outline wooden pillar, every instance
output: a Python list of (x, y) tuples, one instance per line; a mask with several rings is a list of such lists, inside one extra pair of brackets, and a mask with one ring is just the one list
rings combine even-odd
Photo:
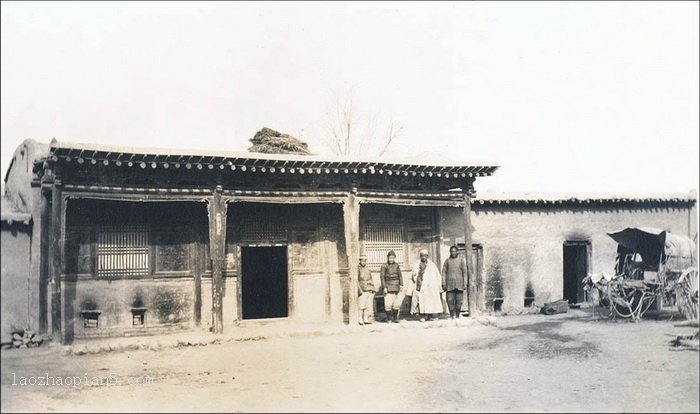
[(431, 207), (432, 230), (433, 229), (430, 242), (433, 248), (434, 254), (432, 254), (433, 260), (438, 266), (439, 269), (442, 269), (442, 264), (443, 264), (441, 252), (444, 238), (442, 224), (442, 210), (438, 207)]
[[(471, 208), (471, 192), (469, 189), (464, 192), (463, 199), (464, 205), (463, 210), (463, 214), (465, 242), (465, 257), (467, 265), (468, 275), (467, 295), (469, 314), (470, 317), (476, 316), (479, 311), (476, 283), (475, 276), (473, 270), (472, 241)], [(468, 188), (472, 186), (469, 184)]]
[[(40, 248), (31, 254), (38, 254), (39, 261), (40, 283), (40, 310), (41, 314), (40, 333), (47, 334), (52, 334), (52, 300), (50, 262), (49, 246), (51, 238), (50, 223), (52, 192), (52, 186), (47, 179), (42, 178), (41, 186), (40, 211), (38, 223), (40, 227), (38, 236), (40, 239)], [(34, 226), (38, 225), (36, 221), (32, 225)]]
[(222, 197), (222, 187), (218, 185), (208, 203), (209, 233), (209, 242), (210, 254), (212, 262), (212, 315), (213, 333), (218, 334), (223, 333), (223, 295), (224, 289), (223, 270), (225, 258), (226, 214), (226, 205), (225, 201)]
[(349, 266), (349, 279), (350, 283), (349, 292), (349, 323), (352, 325), (359, 323), (358, 310), (358, 298), (357, 294), (358, 286), (358, 282), (357, 278), (358, 274), (359, 250), (360, 249), (359, 240), (359, 212), (360, 208), (359, 203), (356, 198), (356, 189), (353, 189), (346, 199), (343, 206), (345, 243)]
[(61, 289), (61, 278), (63, 271), (63, 244), (64, 210), (61, 186), (61, 181), (55, 178), (52, 189), (51, 204), (48, 254), (49, 264), (49, 275), (51, 307), (51, 331), (54, 338), (61, 338), (64, 343), (69, 338), (63, 338), (62, 333), (62, 312)]
[(204, 226), (201, 219), (197, 218), (196, 220), (194, 242), (194, 312), (194, 320), (195, 326), (201, 326), (202, 304), (202, 275), (205, 271), (205, 241), (208, 236), (204, 236)]
[[(332, 219), (331, 210), (323, 206), (320, 218), (320, 242), (322, 254), (321, 256), (322, 266), (325, 271), (325, 314), (327, 322), (331, 320), (332, 310), (331, 287), (332, 270), (338, 267), (333, 263), (333, 259), (337, 260), (337, 254), (331, 247), (331, 241), (333, 238), (329, 227)], [(331, 258), (332, 254), (336, 254), (334, 258)]]

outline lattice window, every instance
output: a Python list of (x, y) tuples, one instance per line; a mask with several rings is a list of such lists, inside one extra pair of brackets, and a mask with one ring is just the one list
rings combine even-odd
[(261, 217), (257, 217), (253, 220), (242, 220), (240, 224), (241, 235), (241, 239), (247, 241), (261, 241), (282, 240), (286, 240), (286, 229), (281, 220), (279, 220), (269, 214), (262, 214)]
[(149, 276), (149, 233), (145, 225), (126, 225), (122, 226), (98, 226), (97, 237), (97, 276)]
[(403, 223), (393, 223), (389, 222), (375, 223), (370, 222), (363, 225), (362, 234), (363, 232), (363, 242), (364, 252), (368, 257), (367, 261), (370, 266), (378, 266), (386, 262), (386, 258), (389, 251), (392, 250), (396, 253), (396, 263), (403, 264), (406, 262), (404, 228)]

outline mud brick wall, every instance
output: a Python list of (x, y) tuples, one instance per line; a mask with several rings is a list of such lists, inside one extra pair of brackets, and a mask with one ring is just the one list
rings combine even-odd
[[(62, 300), (64, 304), (64, 325), (67, 330), (71, 330), (75, 338), (109, 336), (132, 334), (143, 334), (149, 331), (160, 332), (192, 327), (193, 323), (193, 279), (188, 276), (183, 278), (138, 280), (123, 279), (111, 280), (83, 280), (62, 282)], [(99, 311), (98, 328), (84, 328), (83, 311)], [(145, 326), (134, 326), (132, 308), (146, 308)]]
[[(48, 209), (40, 186), (32, 186), (34, 162), (48, 155), (48, 146), (27, 138), (14, 152), (12, 165), (5, 174), (4, 196), (20, 210), (29, 212), (33, 218), (31, 224), (20, 231), (28, 233), (29, 241), (25, 241), (25, 235), (19, 236), (12, 234), (22, 223), (12, 223), (10, 233), (5, 234), (5, 227), (7, 223), (3, 223), (2, 255), (2, 319), (10, 318), (14, 308), (18, 313), (17, 322), (37, 332), (45, 333), (47, 329), (47, 308), (46, 281), (40, 280), (42, 263), (41, 258), (42, 250), (46, 249), (46, 245), (42, 245), (42, 233), (41, 216)], [(15, 301), (25, 301), (24, 310), (20, 312), (15, 306)], [(15, 291), (11, 283), (20, 283), (21, 278), (20, 290)], [(16, 275), (22, 275), (18, 280)]]
[(12, 224), (2, 221), (1, 236), (2, 258), (0, 262), (2, 269), (0, 273), (2, 278), (0, 282), (2, 295), (1, 300), (1, 324), (0, 337), (4, 342), (10, 338), (12, 326), (29, 329), (39, 329), (30, 322), (30, 314), (37, 314), (39, 310), (30, 308), (29, 296), (30, 298), (29, 283), (30, 275), (29, 260), (31, 239), (30, 235), (32, 230), (31, 226), (16, 222)]
[[(535, 305), (540, 306), (545, 302), (561, 299), (563, 295), (563, 244), (567, 241), (591, 241), (591, 261), (588, 271), (613, 273), (617, 244), (605, 233), (633, 226), (646, 226), (669, 230), (673, 233), (694, 237), (698, 232), (697, 207), (690, 209), (681, 207), (645, 208), (641, 207), (599, 208), (589, 206), (576, 208), (559, 206), (539, 207), (532, 205), (491, 206), (474, 204), (472, 213), (473, 243), (483, 245), (486, 310), (491, 310), (493, 298), (503, 297), (502, 311), (511, 313), (523, 310), (526, 290), (534, 292)], [(459, 238), (459, 233), (464, 226), (461, 209), (446, 208), (441, 212), (445, 246)]]
[[(77, 199), (69, 200), (66, 219), (66, 270), (61, 283), (61, 305), (63, 309), (63, 338), (68, 338), (134, 335), (167, 332), (195, 326), (196, 297), (195, 273), (206, 245), (205, 221), (206, 209), (204, 203), (141, 203)], [(97, 251), (101, 226), (125, 226), (134, 223), (144, 223), (148, 236), (148, 273), (130, 272), (100, 274), (97, 268)], [(98, 315), (97, 326), (85, 327), (88, 312)], [(134, 312), (145, 311), (143, 324), (134, 323)], [(211, 295), (211, 288), (207, 291), (202, 290), (202, 296)], [(115, 241), (101, 241), (107, 246)]]

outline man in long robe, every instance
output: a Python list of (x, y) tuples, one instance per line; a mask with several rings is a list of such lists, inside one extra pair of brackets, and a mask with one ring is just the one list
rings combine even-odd
[(413, 309), (413, 313), (419, 313), (422, 321), (443, 312), (443, 308), (441, 296), (441, 274), (438, 268), (433, 261), (429, 259), (429, 252), (425, 249), (420, 250), (420, 259), (413, 267), (412, 279), (414, 283), (414, 291), (412, 300), (414, 301)]
[(467, 285), (468, 277), (467, 267), (465, 259), (459, 256), (459, 248), (455, 245), (450, 248), (450, 256), (444, 261), (442, 272), (442, 288), (446, 293), (446, 297), (451, 319), (459, 318), (461, 313), (461, 309), (463, 302), (463, 293)]

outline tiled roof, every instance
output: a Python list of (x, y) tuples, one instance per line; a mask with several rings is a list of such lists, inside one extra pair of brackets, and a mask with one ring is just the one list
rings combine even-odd
[(180, 168), (195, 169), (248, 170), (275, 173), (293, 172), (297, 171), (310, 174), (335, 173), (375, 174), (450, 177), (454, 178), (465, 177), (491, 176), (499, 166), (492, 163), (478, 163), (422, 162), (415, 159), (360, 158), (346, 157), (326, 157), (301, 155), (187, 150), (123, 147), (62, 142), (52, 142), (49, 158), (55, 162), (76, 162), (81, 164), (106, 165), (114, 164), (140, 168)]
[(588, 205), (633, 204), (655, 203), (672, 204), (693, 204), (697, 203), (697, 194), (692, 192), (687, 193), (677, 193), (634, 195), (588, 194), (531, 193), (513, 193), (483, 194), (474, 200), (474, 204), (481, 205), (542, 205)]

